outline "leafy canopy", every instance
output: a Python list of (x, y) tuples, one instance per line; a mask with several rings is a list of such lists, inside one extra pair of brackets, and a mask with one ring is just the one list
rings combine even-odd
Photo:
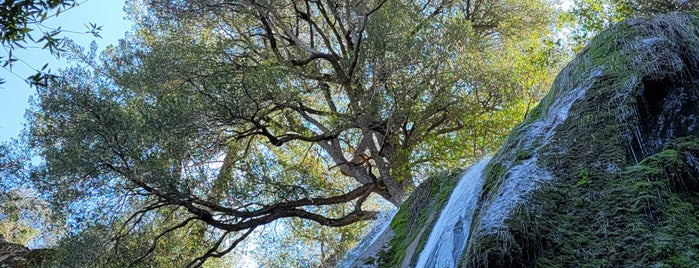
[[(181, 1), (151, 0), (131, 3), (132, 18), (137, 24), (136, 31), (96, 59), (91, 52), (82, 53), (83, 66), (63, 70), (59, 79), (40, 89), (29, 118), (29, 141), (46, 162), (32, 174), (44, 183), (55, 205), (69, 215), (88, 204), (101, 207), (79, 226), (106, 226), (116, 239), (107, 245), (130, 248), (128, 241), (151, 241), (132, 262), (151, 261), (166, 253), (164, 245), (207, 248), (183, 252), (191, 267), (228, 253), (257, 228), (282, 219), (299, 219), (288, 223), (299, 228), (309, 223), (337, 228), (376, 217), (376, 212), (370, 210), (374, 196), (398, 206), (422, 177), (436, 170), (458, 166), (497, 148), (503, 134), (519, 121), (551, 81), (557, 53), (548, 39), (552, 12), (545, 1), (502, 0), (440, 1)], [(199, 232), (189, 242), (173, 239), (191, 230)], [(319, 241), (335, 241), (324, 236), (307, 235)]]

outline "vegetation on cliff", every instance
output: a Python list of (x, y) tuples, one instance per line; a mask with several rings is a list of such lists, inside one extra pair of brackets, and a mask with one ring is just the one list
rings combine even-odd
[(398, 267), (408, 264), (413, 264), (416, 260), (426, 241), (430, 231), (441, 211), (459, 180), (460, 176), (460, 172), (451, 172), (453, 173), (438, 175), (431, 178), (422, 183), (413, 193), (403, 206), (401, 206), (390, 225), (391, 230), (394, 235), (386, 249), (378, 254), (377, 267)]
[[(644, 19), (627, 20), (602, 33), (560, 74), (550, 92), (523, 127), (538, 120), (536, 116), (545, 117), (551, 104), (581, 86), (586, 88), (583, 96), (573, 103), (565, 119), (555, 130), (555, 134), (534, 154), (540, 167), (553, 172), (554, 181), (534, 193), (506, 220), (507, 229), (495, 234), (475, 234), (471, 253), (463, 259), (466, 266), (533, 267), (586, 265), (592, 267), (643, 266), (696, 267), (697, 240), (692, 230), (699, 222), (693, 215), (697, 215), (696, 177), (699, 170), (695, 164), (696, 134), (699, 67), (699, 18), (690, 15), (676, 14)], [(498, 181), (509, 167), (495, 168), (498, 164), (512, 163), (519, 150), (526, 150), (526, 137), (516, 130), (493, 162), (490, 180)]]

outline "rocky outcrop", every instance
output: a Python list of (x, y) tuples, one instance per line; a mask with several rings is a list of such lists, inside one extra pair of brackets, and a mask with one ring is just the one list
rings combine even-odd
[(6, 241), (2, 235), (0, 235), (0, 268), (13, 268), (36, 267), (41, 267), (43, 262), (51, 251), (50, 249), (37, 249), (31, 250), (24, 246)]
[(385, 230), (381, 232), (372, 232), (371, 237), (365, 237), (358, 247), (359, 251), (351, 251), (340, 264), (339, 268), (354, 267), (401, 267), (415, 261), (424, 245), (425, 241), (437, 219), (439, 213), (445, 205), (460, 177), (458, 172), (445, 174), (428, 179), (415, 189), (411, 195), (402, 205), (391, 221), (385, 221), (390, 226), (374, 226), (378, 230)]
[(29, 249), (21, 245), (11, 243), (5, 240), (3, 236), (0, 236), (0, 267), (24, 267), (26, 262), (26, 255), (28, 255), (30, 251)]
[[(695, 156), (699, 156), (693, 135), (698, 135), (699, 97), (699, 19), (693, 16), (676, 14), (623, 22), (602, 33), (560, 73), (550, 92), (526, 122), (515, 130), (490, 165), (477, 219), (462, 265), (470, 267), (485, 266), (501, 267), (568, 266), (588, 265), (598, 267), (693, 267), (699, 265), (699, 228), (699, 199), (696, 194), (699, 171)], [(508, 184), (539, 184), (535, 189), (521, 194), (508, 190)], [(507, 196), (520, 196), (515, 203)], [(495, 213), (502, 213), (504, 217), (490, 217)], [(508, 204), (503, 212), (500, 202)], [(522, 166), (528, 171), (524, 173), (518, 172)]]
[[(468, 219), (469, 223), (433, 228), (438, 219), (453, 212), (422, 210), (412, 212), (416, 205), (409, 200), (401, 207), (387, 232), (409, 228), (411, 239), (401, 242), (396, 235), (370, 263), (380, 267), (647, 267), (699, 267), (699, 137), (699, 63), (699, 17), (682, 14), (671, 14), (648, 19), (627, 20), (600, 34), (561, 72), (547, 95), (520, 126), (513, 130), (503, 146), (481, 172), (469, 172), (459, 180), (484, 179), (473, 208), (460, 212), (459, 219)], [(423, 250), (433, 234), (461, 243), (448, 248), (453, 261), (441, 263), (429, 259), (444, 259), (434, 250)], [(427, 220), (416, 226), (400, 217), (402, 212), (420, 216)], [(416, 254), (405, 254), (414, 241)], [(468, 226), (468, 233), (463, 235), (464, 227)], [(466, 239), (454, 239), (458, 235)]]

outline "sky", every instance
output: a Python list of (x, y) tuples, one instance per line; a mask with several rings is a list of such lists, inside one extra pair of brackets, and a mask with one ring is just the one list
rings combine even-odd
[[(89, 47), (90, 42), (95, 41), (101, 50), (111, 44), (116, 44), (133, 25), (130, 21), (125, 20), (126, 15), (123, 10), (124, 0), (78, 0), (79, 5), (71, 9), (61, 12), (59, 16), (48, 18), (44, 24), (53, 28), (60, 26), (63, 31), (62, 36), (73, 39), (80, 46)], [(0, 143), (5, 142), (17, 137), (23, 127), (25, 111), (28, 107), (29, 98), (35, 91), (23, 79), (35, 73), (23, 63), (16, 62), (11, 72), (5, 69), (0, 69), (0, 77), (6, 81), (0, 87)], [(48, 63), (54, 74), (60, 67), (69, 66), (65, 59), (57, 59), (47, 51), (36, 48), (23, 50), (17, 48), (13, 53), (13, 57), (21, 59), (34, 68), (39, 70), (44, 64)], [(102, 27), (100, 34), (102, 38), (95, 37), (91, 34), (78, 34), (72, 32), (86, 32), (90, 22)], [(5, 49), (0, 48), (0, 56), (7, 59), (7, 53)]]

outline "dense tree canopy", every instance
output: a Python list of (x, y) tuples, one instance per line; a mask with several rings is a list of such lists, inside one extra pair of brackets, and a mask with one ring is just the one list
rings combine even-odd
[[(38, 96), (31, 111), (28, 141), (45, 162), (32, 172), (31, 179), (50, 195), (53, 205), (66, 213), (82, 216), (70, 224), (115, 237), (108, 245), (118, 245), (102, 258), (118, 264), (116, 258), (128, 258), (121, 264), (155, 261), (169, 251), (163, 245), (178, 245), (180, 262), (197, 267), (210, 258), (226, 255), (257, 228), (281, 219), (295, 219), (290, 226), (317, 225), (339, 227), (374, 218), (373, 196), (398, 206), (424, 175), (444, 168), (454, 168), (497, 148), (503, 136), (533, 105), (549, 84), (558, 61), (549, 34), (553, 12), (545, 1), (500, 0), (434, 1), (313, 1), (188, 1), (154, 0), (130, 3), (132, 19), (138, 23), (135, 32), (97, 58), (92, 51), (75, 50), (83, 65), (64, 70), (60, 78), (38, 89)], [(324, 234), (305, 234), (312, 240), (338, 242)], [(86, 233), (77, 240), (90, 242), (101, 235)], [(346, 246), (337, 246), (325, 255), (336, 254)], [(303, 227), (292, 230), (303, 235)]]

